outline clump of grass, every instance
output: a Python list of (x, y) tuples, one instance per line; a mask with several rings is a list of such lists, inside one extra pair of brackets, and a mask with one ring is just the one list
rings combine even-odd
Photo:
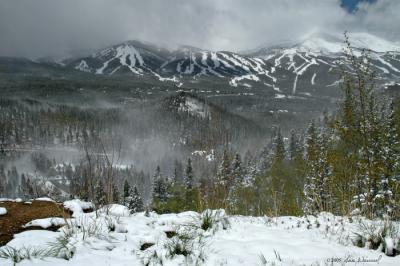
[(103, 225), (95, 218), (90, 218), (90, 220), (89, 221), (86, 217), (85, 219), (73, 220), (69, 221), (66, 226), (66, 227), (62, 229), (65, 235), (69, 237), (76, 236), (81, 233), (82, 240), (86, 240), (86, 239), (91, 237), (104, 238), (103, 229)]
[(71, 245), (70, 238), (66, 235), (65, 235), (55, 239), (57, 240), (48, 244), (50, 248), (47, 253), (48, 257), (49, 256), (60, 258), (67, 260), (71, 259), (74, 255), (76, 251), (76, 247), (72, 244)]
[(205, 210), (204, 212), (200, 214), (193, 217), (193, 221), (186, 225), (186, 227), (194, 229), (197, 229), (205, 231), (214, 233), (219, 229), (227, 230), (230, 227), (230, 223), (226, 215), (225, 215), (223, 211), (219, 210)]
[(17, 249), (13, 247), (7, 246), (6, 247), (2, 247), (0, 250), (0, 258), (7, 259), (9, 259), (15, 263), (18, 263), (25, 259), (40, 258), (48, 257), (48, 250), (46, 249), (37, 248), (33, 247), (24, 247)]
[(170, 241), (166, 242), (165, 247), (167, 251), (167, 255), (171, 258), (175, 257), (177, 255), (182, 255), (186, 257), (186, 256), (191, 255), (193, 251), (194, 241), (195, 236), (187, 232), (183, 233), (181, 233), (170, 239)]
[(15, 263), (19, 263), (23, 260), (37, 258), (42, 259), (48, 257), (62, 258), (68, 260), (72, 258), (75, 253), (76, 249), (74, 245), (70, 243), (70, 238), (69, 234), (65, 234), (58, 238), (53, 242), (48, 243), (48, 246), (44, 248), (34, 247), (28, 247), (16, 248), (9, 246), (7, 246), (0, 248), (0, 258), (9, 259)]
[(21, 253), (20, 255), (20, 251), (12, 247), (9, 247), (7, 246), (0, 249), (0, 258), (5, 259), (11, 259), (14, 263), (18, 263), (19, 262), (23, 259)]
[[(162, 238), (162, 242), (155, 243), (159, 247), (156, 249), (141, 250), (142, 261), (144, 265), (162, 265), (168, 260), (172, 260), (176, 258), (180, 260), (184, 258), (185, 262), (185, 265), (202, 265), (206, 260), (205, 250), (207, 239), (210, 235), (221, 229), (228, 229), (230, 225), (228, 218), (225, 215), (223, 211), (217, 211), (207, 210), (202, 213), (192, 217), (190, 222), (177, 225), (173, 231), (166, 231), (166, 238)], [(156, 250), (160, 250), (157, 254)]]
[(205, 261), (205, 257), (204, 250), (205, 243), (204, 238), (201, 233), (195, 231), (189, 230), (182, 230), (178, 234), (167, 241), (164, 245), (166, 252), (166, 258), (171, 259), (177, 256), (184, 256), (186, 261), (188, 265), (199, 265)]
[(366, 247), (370, 249), (378, 250), (383, 252), (389, 256), (395, 256), (400, 254), (400, 230), (398, 226), (393, 222), (389, 220), (378, 222), (372, 222), (368, 223), (360, 221), (358, 225), (358, 232), (354, 233), (355, 236), (353, 240), (353, 245), (360, 247)]
[(262, 266), (267, 266), (268, 265), (268, 261), (262, 253), (259, 255), (260, 263)]
[(211, 210), (207, 210), (203, 212), (200, 217), (201, 218), (200, 223), (200, 228), (205, 231), (209, 230), (210, 229), (215, 225), (216, 221), (216, 215), (213, 215), (212, 211)]
[[(274, 249), (275, 260), (268, 261), (264, 255), (262, 253), (259, 255), (260, 263), (263, 266), (270, 266), (285, 265), (289, 265), (289, 264), (284, 263), (279, 253), (279, 252)], [(298, 264), (291, 263), (290, 265), (297, 265)], [(312, 265), (314, 265), (313, 263)]]
[(105, 220), (106, 224), (109, 232), (114, 232), (116, 229), (116, 221), (114, 221), (114, 219), (107, 216), (106, 215)]

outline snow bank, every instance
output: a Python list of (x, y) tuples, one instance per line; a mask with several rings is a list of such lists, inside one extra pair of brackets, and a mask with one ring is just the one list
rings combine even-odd
[(108, 214), (114, 216), (129, 216), (130, 214), (130, 213), (129, 209), (125, 206), (117, 204), (112, 204), (105, 206), (100, 209), (100, 212)]
[(34, 199), (36, 201), (43, 201), (52, 202), (56, 202), (50, 198), (46, 197), (43, 197)]
[(90, 202), (88, 202), (82, 201), (78, 199), (74, 199), (74, 200), (65, 201), (64, 204), (64, 208), (71, 211), (73, 214), (73, 216), (75, 216), (85, 211), (92, 210), (94, 209), (94, 205)]
[(9, 198), (0, 198), (0, 202), (22, 202), (22, 199), (20, 198), (13, 199)]
[(64, 218), (52, 217), (54, 218), (50, 218), (38, 219), (34, 220), (24, 225), (25, 228), (32, 227), (40, 227), (44, 229), (46, 229), (53, 226), (62, 226), (66, 224), (66, 220)]
[(14, 199), (6, 198), (0, 198), (0, 202), (14, 202), (15, 200)]
[(4, 215), (8, 213), (7, 212), (6, 208), (2, 207), (0, 207), (0, 215)]
[[(48, 243), (55, 241), (57, 237), (61, 236), (61, 232), (54, 232), (46, 230), (31, 230), (29, 231), (25, 231), (21, 233), (14, 235), (14, 239), (7, 243), (6, 247), (12, 247), (18, 249), (26, 247), (26, 248), (35, 247), (48, 247)], [(29, 263), (29, 261), (25, 261), (25, 265), (36, 265), (33, 263)], [(4, 263), (0, 258), (0, 265), (9, 265)], [(14, 264), (8, 264), (11, 265), (16, 265)], [(36, 264), (39, 265), (41, 264)]]

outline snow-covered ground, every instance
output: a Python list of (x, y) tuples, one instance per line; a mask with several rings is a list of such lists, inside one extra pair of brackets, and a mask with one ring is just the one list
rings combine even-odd
[[(154, 213), (144, 213), (130, 214), (126, 207), (119, 205), (112, 205), (92, 213), (83, 213), (82, 208), (90, 205), (74, 200), (64, 204), (74, 210), (74, 218), (67, 220), (67, 225), (56, 232), (42, 230), (26, 231), (17, 235), (4, 247), (0, 248), (0, 252), (14, 248), (31, 259), (21, 260), (18, 265), (67, 265), (71, 266), (90, 265), (216, 265), (375, 265), (395, 266), (400, 264), (400, 256), (390, 257), (379, 251), (353, 246), (361, 221), (363, 225), (378, 223), (359, 218), (338, 217), (325, 213), (317, 217), (279, 217), (275, 218), (261, 217), (226, 216), (223, 211), (210, 211), (200, 214), (193, 212), (158, 215)], [(48, 226), (52, 219), (48, 219), (31, 223)], [(10, 259), (0, 259), (0, 265), (14, 265)], [(208, 229), (204, 225), (207, 217), (213, 221)], [(37, 252), (49, 249), (53, 252)], [(62, 220), (52, 220), (56, 222), (62, 224)], [(398, 245), (395, 240), (390, 244)], [(365, 261), (359, 264), (354, 261)]]
[(51, 218), (37, 219), (32, 221), (28, 223), (24, 226), (25, 228), (34, 227), (40, 227), (44, 229), (46, 229), (53, 226), (61, 226), (66, 224), (65, 220), (63, 218), (53, 217)]

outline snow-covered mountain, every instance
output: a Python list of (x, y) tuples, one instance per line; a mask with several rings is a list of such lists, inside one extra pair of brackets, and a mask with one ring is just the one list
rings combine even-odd
[[(179, 83), (183, 80), (188, 81), (199, 78), (216, 77), (226, 81), (232, 87), (242, 86), (247, 87), (263, 87), (272, 89), (279, 93), (293, 94), (300, 93), (312, 93), (314, 88), (325, 89), (337, 85), (338, 77), (334, 73), (343, 54), (343, 40), (341, 36), (322, 34), (310, 34), (296, 42), (286, 42), (280, 45), (270, 46), (244, 53), (237, 53), (226, 51), (211, 51), (185, 46), (172, 51), (153, 45), (136, 41), (129, 41), (110, 47), (88, 56), (67, 62), (66, 66), (82, 71), (100, 75), (131, 74), (135, 76), (151, 75), (162, 81), (171, 81)], [(367, 48), (371, 50), (374, 68), (383, 83), (398, 81), (400, 76), (400, 43), (392, 42), (383, 39), (366, 33), (356, 33), (351, 35), (351, 43), (356, 48)]]
[(155, 70), (166, 61), (169, 55), (169, 51), (151, 44), (147, 44), (136, 41), (128, 41), (102, 50), (101, 50), (89, 56), (67, 61), (67, 65), (81, 71), (94, 73), (97, 74), (106, 74), (111, 75), (115, 73), (131, 73), (139, 75)]

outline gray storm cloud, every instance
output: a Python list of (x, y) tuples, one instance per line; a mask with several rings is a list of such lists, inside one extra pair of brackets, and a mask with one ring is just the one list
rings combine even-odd
[(313, 31), (343, 32), (344, 30), (369, 32), (393, 40), (400, 40), (400, 15), (400, 0), (379, 0), (374, 4), (360, 4), (357, 13), (349, 14), (340, 6), (340, 0), (167, 0), (12, 0), (0, 0), (0, 56), (25, 56), (29, 57), (70, 55), (76, 53), (100, 48), (130, 39), (134, 39), (172, 46), (179, 44), (185, 44), (215, 50), (244, 50), (276, 43), (280, 41), (297, 39)]

